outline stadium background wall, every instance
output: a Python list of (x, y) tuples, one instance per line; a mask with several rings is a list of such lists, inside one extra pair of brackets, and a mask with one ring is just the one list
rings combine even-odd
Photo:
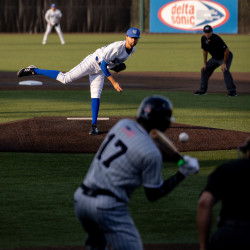
[[(45, 12), (49, 9), (52, 2), (56, 3), (57, 7), (62, 11), (63, 17), (61, 21), (61, 25), (63, 32), (124, 32), (131, 26), (140, 27), (140, 21), (139, 10), (140, 0), (57, 0), (0, 0), (0, 33), (9, 33), (13, 32), (18, 33), (40, 33), (45, 31), (46, 25), (44, 18)], [(250, 34), (250, 0), (238, 0), (238, 34)], [(145, 32), (148, 32), (149, 28), (149, 4), (150, 0), (144, 0), (144, 5), (145, 9), (143, 18), (144, 22)]]

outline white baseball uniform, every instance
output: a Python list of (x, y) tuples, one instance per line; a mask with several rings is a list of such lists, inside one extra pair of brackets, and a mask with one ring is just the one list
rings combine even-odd
[(47, 23), (47, 25), (45, 33), (43, 39), (43, 44), (46, 44), (48, 36), (52, 30), (53, 27), (55, 27), (55, 29), (60, 39), (61, 43), (61, 44), (65, 44), (65, 42), (61, 28), (59, 21), (62, 16), (62, 12), (58, 9), (55, 9), (55, 11), (51, 10), (53, 9), (48, 9), (45, 15), (45, 19)]
[(111, 69), (116, 66), (128, 59), (132, 55), (135, 50), (134, 46), (130, 54), (128, 54), (125, 47), (126, 41), (117, 41), (106, 46), (98, 49), (92, 54), (88, 56), (79, 64), (75, 67), (69, 71), (65, 73), (60, 72), (55, 80), (57, 80), (64, 84), (69, 83), (82, 77), (86, 75), (89, 75), (90, 84), (91, 98), (100, 98), (103, 87), (104, 81), (105, 76), (103, 71), (101, 70), (100, 65), (103, 60), (109, 65), (107, 69)]
[[(134, 190), (142, 185), (149, 188), (156, 188), (162, 185), (163, 181), (161, 172), (162, 168), (162, 157), (160, 152), (149, 135), (136, 121), (128, 119), (122, 119), (110, 130), (106, 138), (99, 149), (93, 160), (89, 170), (83, 182), (84, 187), (79, 187), (74, 193), (75, 212), (81, 223), (88, 233), (88, 238), (85, 245), (89, 245), (93, 246), (94, 242), (98, 242), (98, 249), (105, 249), (106, 243), (110, 244), (113, 249), (139, 250), (143, 248), (139, 233), (129, 213), (127, 205)], [(96, 194), (91, 192), (91, 190), (99, 190)], [(86, 187), (90, 189), (88, 193)]]

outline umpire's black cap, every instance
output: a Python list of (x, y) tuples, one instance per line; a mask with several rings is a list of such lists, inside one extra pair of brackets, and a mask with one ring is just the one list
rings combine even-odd
[(205, 27), (204, 25), (203, 32), (205, 33), (209, 33), (213, 31), (212, 27), (210, 25), (206, 25)]

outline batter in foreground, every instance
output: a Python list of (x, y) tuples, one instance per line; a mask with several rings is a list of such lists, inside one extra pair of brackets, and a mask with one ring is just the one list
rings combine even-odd
[(145, 190), (146, 196), (150, 201), (156, 201), (170, 192), (187, 176), (190, 174), (198, 172), (199, 168), (198, 160), (189, 156), (184, 156), (184, 163), (180, 164), (179, 168), (176, 174), (164, 181), (162, 177), (162, 168), (163, 164), (162, 155), (148, 133), (153, 129), (164, 131), (169, 127), (172, 114), (172, 105), (170, 101), (164, 97), (160, 96), (149, 96), (144, 99), (139, 107), (136, 120), (126, 119), (120, 120), (109, 132), (101, 145), (94, 158), (88, 172), (79, 188), (74, 192), (74, 199), (75, 213), (88, 235), (85, 245), (87, 249), (92, 249), (105, 250), (108, 245), (114, 250), (140, 250), (144, 248), (138, 231), (131, 217), (128, 209), (128, 205), (131, 195), (135, 189), (143, 185)]
[(136, 44), (138, 43), (140, 36), (140, 30), (136, 28), (131, 28), (127, 30), (126, 40), (112, 43), (104, 47), (98, 49), (92, 54), (88, 56), (79, 64), (75, 67), (69, 71), (65, 73), (55, 70), (50, 70), (40, 69), (32, 65), (26, 68), (21, 69), (17, 74), (18, 77), (21, 77), (35, 75), (43, 75), (55, 79), (61, 83), (66, 84), (74, 81), (84, 76), (89, 75), (91, 98), (92, 117), (92, 121), (91, 128), (89, 134), (94, 135), (98, 134), (97, 123), (98, 114), (99, 110), (101, 93), (103, 88), (104, 81), (105, 75), (113, 86), (118, 92), (122, 92), (123, 90), (119, 83), (114, 79), (109, 70), (112, 70), (116, 72), (120, 72), (126, 68), (124, 62), (134, 53)]

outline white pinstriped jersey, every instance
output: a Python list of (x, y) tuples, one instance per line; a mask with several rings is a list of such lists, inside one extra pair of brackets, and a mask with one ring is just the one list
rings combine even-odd
[(60, 22), (59, 21), (59, 20), (62, 16), (62, 14), (60, 10), (58, 9), (57, 8), (54, 12), (52, 9), (51, 9), (47, 10), (47, 11), (45, 15), (45, 19), (47, 22), (48, 23), (52, 25), (54, 25)]
[(127, 203), (129, 202), (131, 193), (138, 187), (142, 185), (146, 187), (159, 187), (163, 182), (161, 173), (162, 167), (162, 157), (160, 152), (148, 134), (136, 121), (129, 119), (122, 119), (110, 130), (106, 138), (99, 149), (93, 160), (89, 170), (84, 180), (84, 184), (88, 187), (94, 189), (100, 188), (109, 190), (122, 200)]
[(125, 47), (126, 41), (118, 41), (110, 44), (101, 48), (97, 49), (93, 54), (98, 57), (98, 61), (99, 63), (103, 61), (104, 59), (109, 66), (108, 67), (109, 69), (125, 61), (134, 53), (135, 49), (135, 47), (133, 47), (132, 52), (128, 54)]

